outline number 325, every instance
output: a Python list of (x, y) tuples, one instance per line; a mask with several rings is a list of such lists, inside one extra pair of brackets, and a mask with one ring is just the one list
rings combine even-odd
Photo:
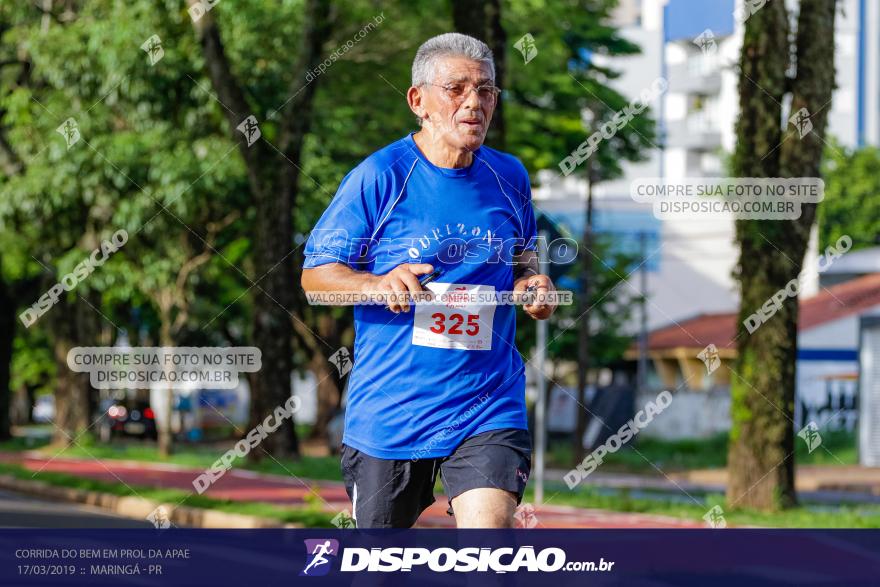
[[(448, 334), (465, 334), (469, 336), (474, 336), (479, 333), (479, 315), (470, 313), (467, 317), (467, 327), (464, 331), (460, 328), (464, 324), (465, 320), (464, 315), (456, 313), (446, 316), (444, 313), (438, 312), (433, 314), (430, 318), (434, 319), (434, 325), (430, 327), (429, 331), (439, 334), (446, 332)], [(447, 317), (450, 322), (448, 330), (447, 329)]]

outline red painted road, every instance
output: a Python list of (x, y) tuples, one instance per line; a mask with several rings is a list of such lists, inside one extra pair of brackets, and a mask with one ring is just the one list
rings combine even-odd
[[(194, 492), (193, 482), (204, 470), (178, 466), (106, 459), (77, 459), (61, 457), (53, 458), (36, 456), (32, 453), (0, 453), (0, 462), (17, 463), (36, 473), (35, 479), (39, 479), (39, 472), (56, 472), (129, 485), (179, 489)], [(350, 510), (350, 502), (343, 486), (340, 482), (310, 480), (289, 476), (261, 474), (239, 469), (231, 469), (203, 493), (208, 497), (238, 501), (256, 501), (294, 507), (304, 505), (306, 496), (313, 493), (319, 497), (326, 511), (336, 513)], [(546, 505), (532, 507), (527, 504), (521, 507), (519, 522), (527, 527), (552, 528), (703, 528), (705, 524), (663, 516), (611, 512), (602, 510)], [(446, 514), (447, 501), (445, 496), (438, 495), (435, 503), (424, 512), (417, 523), (417, 527), (454, 527), (454, 520)]]

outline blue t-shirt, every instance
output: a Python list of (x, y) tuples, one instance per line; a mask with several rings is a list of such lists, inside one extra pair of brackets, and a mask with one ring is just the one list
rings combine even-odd
[[(306, 243), (304, 269), (340, 261), (357, 270), (383, 275), (402, 263), (428, 263), (444, 271), (429, 288), (437, 292), (497, 292), (513, 290), (512, 256), (525, 249), (535, 249), (536, 228), (527, 171), (516, 158), (484, 146), (476, 150), (470, 167), (454, 169), (436, 167), (422, 154), (410, 134), (370, 156), (346, 176)], [(501, 428), (527, 429), (524, 365), (515, 346), (516, 306), (459, 304), (453, 294), (448, 305), (410, 305), (410, 311), (397, 314), (380, 305), (354, 306), (355, 330), (353, 365), (350, 374), (343, 443), (376, 458), (397, 459), (447, 457), (466, 437)]]

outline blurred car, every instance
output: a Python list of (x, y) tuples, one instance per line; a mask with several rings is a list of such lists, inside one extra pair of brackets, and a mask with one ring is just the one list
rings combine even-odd
[(32, 417), (34, 422), (43, 423), (49, 423), (53, 421), (55, 417), (55, 399), (54, 395), (42, 395), (37, 398), (32, 409)]
[(114, 437), (124, 436), (156, 440), (158, 436), (154, 412), (147, 402), (133, 402), (115, 401), (110, 404), (103, 413), (99, 428), (99, 435), (102, 441), (107, 442)]

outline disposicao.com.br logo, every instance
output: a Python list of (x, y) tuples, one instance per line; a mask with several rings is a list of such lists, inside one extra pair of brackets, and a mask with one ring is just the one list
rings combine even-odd
[(337, 540), (333, 539), (304, 539), (307, 555), (306, 564), (299, 576), (317, 576), (326, 575), (329, 571), (331, 567), (331, 561), (336, 558), (339, 552), (339, 544)]
[[(344, 572), (410, 572), (415, 567), (424, 566), (433, 572), (487, 572), (504, 573), (522, 571), (536, 572), (575, 571), (610, 571), (615, 563), (602, 559), (597, 563), (593, 561), (567, 561), (564, 549), (551, 547), (536, 551), (533, 546), (522, 546), (516, 549), (507, 547), (498, 548), (470, 547), (456, 549), (447, 547), (434, 548), (408, 547), (370, 548), (351, 547), (343, 549), (339, 571)], [(326, 575), (331, 566), (331, 562), (339, 553), (339, 541), (328, 539), (306, 540), (307, 562), (300, 576)]]

